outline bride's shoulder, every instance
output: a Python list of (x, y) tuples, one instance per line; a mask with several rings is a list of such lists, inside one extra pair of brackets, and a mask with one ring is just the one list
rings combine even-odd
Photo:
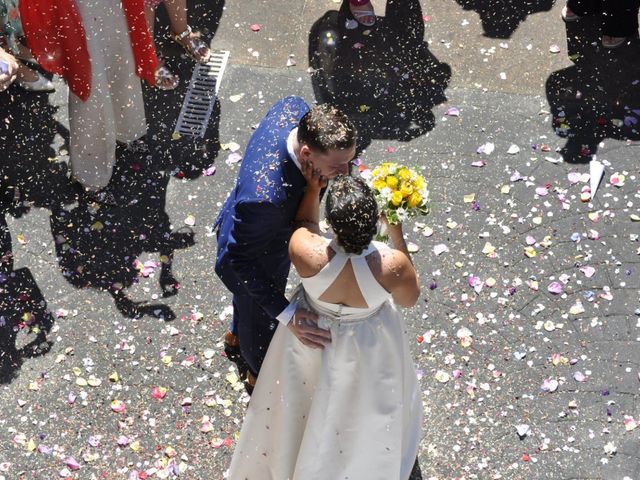
[(408, 261), (407, 257), (401, 251), (396, 250), (385, 244), (381, 244), (380, 246), (376, 245), (377, 255), (372, 257), (376, 259), (379, 266), (380, 272), (383, 276), (397, 277), (398, 270), (403, 268)]
[(329, 240), (324, 237), (311, 232), (305, 228), (298, 228), (292, 235), (289, 246), (289, 254), (292, 262), (301, 275), (306, 276), (312, 275), (321, 270), (324, 265), (328, 262), (329, 258), (328, 248)]

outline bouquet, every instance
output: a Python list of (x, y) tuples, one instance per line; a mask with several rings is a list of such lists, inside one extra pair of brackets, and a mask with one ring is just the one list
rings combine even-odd
[(391, 225), (406, 221), (410, 217), (427, 214), (429, 210), (427, 204), (429, 194), (425, 179), (413, 169), (394, 163), (387, 162), (375, 168), (366, 175), (364, 175), (375, 195), (381, 213), (385, 215)]

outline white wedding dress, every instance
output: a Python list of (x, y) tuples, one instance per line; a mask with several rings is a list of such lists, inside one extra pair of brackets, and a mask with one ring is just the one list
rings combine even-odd
[[(391, 295), (375, 279), (367, 264), (366, 256), (388, 246), (374, 241), (361, 255), (346, 254), (334, 240), (329, 246), (337, 253), (316, 276), (304, 279), (292, 300), (320, 314), (319, 326), (331, 330), (332, 343), (323, 350), (307, 348), (283, 324), (279, 326), (270, 345), (251, 399), (229, 471), (229, 480), (408, 480), (414, 465), (421, 435), (422, 403), (406, 336), (403, 318), (392, 302)], [(348, 261), (351, 261), (358, 285), (369, 308), (355, 308), (323, 302), (318, 299), (333, 282)]]
[(85, 186), (96, 190), (108, 185), (116, 159), (116, 140), (127, 144), (145, 135), (147, 129), (141, 83), (136, 74), (136, 69), (126, 17), (120, 0), (77, 0), (76, 4), (83, 21), (92, 70), (91, 95), (85, 102), (71, 92), (69, 94), (70, 148), (70, 162), (73, 176)]

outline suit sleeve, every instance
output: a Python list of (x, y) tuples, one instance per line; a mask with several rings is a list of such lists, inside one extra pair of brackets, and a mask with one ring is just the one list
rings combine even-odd
[(275, 205), (263, 202), (243, 202), (236, 205), (236, 211), (227, 247), (229, 258), (229, 264), (235, 275), (244, 285), (249, 296), (274, 319), (290, 305), (283, 292), (279, 290), (271, 273), (267, 271), (258, 260), (263, 255), (267, 247), (275, 237), (283, 220), (281, 212)]

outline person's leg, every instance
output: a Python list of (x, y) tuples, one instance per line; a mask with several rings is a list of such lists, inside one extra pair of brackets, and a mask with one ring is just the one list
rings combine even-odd
[(198, 34), (192, 31), (188, 24), (187, 15), (187, 5), (186, 0), (165, 0), (165, 4), (171, 25), (171, 29), (174, 39), (191, 55), (193, 59), (200, 63), (205, 63), (208, 59), (210, 55), (210, 50), (204, 41), (200, 38)]
[(149, 33), (153, 39), (154, 38), (155, 16), (155, 12), (157, 3), (152, 1), (144, 1), (144, 7), (145, 17)]
[[(160, 65), (156, 71), (156, 82), (155, 86), (164, 90), (170, 90), (175, 88), (178, 84), (178, 77), (171, 72), (164, 64), (162, 59), (159, 54)], [(154, 34), (156, 8), (163, 0), (144, 0), (144, 9), (145, 17), (149, 33), (153, 40)]]
[(174, 34), (179, 34), (183, 32), (188, 28), (187, 11), (187, 7), (186, 0), (166, 0), (165, 4), (171, 25), (171, 29)]
[(640, 0), (604, 0), (603, 11), (603, 43), (605, 43), (605, 37), (609, 37), (615, 44), (616, 39), (623, 39), (630, 36), (637, 35), (638, 31), (638, 16), (640, 5)]
[(364, 26), (369, 27), (375, 24), (376, 19), (373, 6), (369, 0), (348, 0), (349, 6), (350, 11), (352, 15), (358, 22)]
[(278, 325), (278, 320), (272, 318), (257, 304), (248, 296), (234, 296), (234, 307), (239, 315), (235, 316), (237, 322), (237, 329), (240, 342), (240, 347), (243, 359), (247, 362), (250, 372), (257, 377), (266, 354), (269, 345)]

